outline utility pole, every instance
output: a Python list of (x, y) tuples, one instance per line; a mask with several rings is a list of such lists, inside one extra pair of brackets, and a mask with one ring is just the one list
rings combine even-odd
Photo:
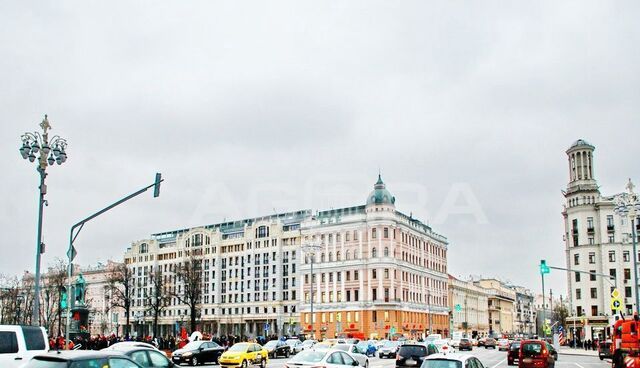
[(465, 294), (465, 337), (468, 338), (468, 317), (467, 300), (467, 294)]
[[(553, 306), (553, 292), (551, 288), (550, 290), (550, 325), (554, 326), (553, 325), (554, 314), (552, 304)], [(552, 336), (553, 334), (553, 330), (556, 328), (552, 327)]]

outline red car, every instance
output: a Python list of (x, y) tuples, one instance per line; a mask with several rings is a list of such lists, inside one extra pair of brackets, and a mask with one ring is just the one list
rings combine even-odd
[(551, 345), (543, 341), (537, 340), (523, 340), (521, 342), (518, 359), (518, 368), (555, 368), (555, 362), (557, 359), (557, 353)]

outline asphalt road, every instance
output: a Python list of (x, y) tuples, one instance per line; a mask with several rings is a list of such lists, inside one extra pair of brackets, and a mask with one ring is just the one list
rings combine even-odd
[[(610, 361), (600, 361), (597, 357), (587, 356), (569, 355), (561, 354), (556, 364), (556, 368), (610, 368)], [(514, 367), (509, 367), (506, 360), (507, 352), (490, 349), (478, 348), (474, 348), (472, 352), (467, 352), (477, 357), (483, 364), (485, 368), (516, 368)], [(370, 368), (391, 368), (395, 367), (395, 359), (380, 359), (376, 357), (369, 357)], [(288, 359), (281, 358), (270, 359), (267, 368), (283, 368)], [(220, 367), (217, 365), (206, 365), (205, 367)]]

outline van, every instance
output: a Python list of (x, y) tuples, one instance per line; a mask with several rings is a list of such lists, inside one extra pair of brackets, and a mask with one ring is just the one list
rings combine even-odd
[(49, 346), (46, 332), (43, 327), (31, 326), (9, 325), (0, 325), (0, 367), (7, 368), (19, 368), (27, 364), (30, 359), (36, 355), (44, 353), (49, 350)]

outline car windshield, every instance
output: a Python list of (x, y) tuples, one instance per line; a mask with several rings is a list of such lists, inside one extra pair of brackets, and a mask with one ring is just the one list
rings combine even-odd
[(442, 359), (426, 359), (421, 366), (421, 368), (462, 368), (462, 362), (456, 360)]
[(236, 344), (232, 346), (232, 347), (227, 350), (230, 352), (245, 352), (247, 349), (249, 345), (250, 344), (243, 343), (241, 344)]
[(192, 350), (199, 349), (203, 342), (204, 341), (194, 341), (187, 344), (182, 348), (185, 350)]
[(427, 352), (425, 346), (413, 345), (404, 345), (400, 347), (399, 355), (404, 356), (425, 356)]
[(522, 346), (522, 354), (525, 356), (535, 356), (541, 353), (542, 349), (542, 345), (537, 343), (527, 343)]
[(277, 345), (277, 341), (276, 340), (272, 340), (268, 342), (263, 346), (265, 347), (272, 348), (270, 347), (275, 347)]
[(30, 361), (26, 366), (28, 368), (67, 368), (67, 362), (63, 361), (39, 360), (41, 359), (35, 358)]
[(324, 350), (318, 351), (309, 350), (305, 350), (297, 354), (294, 358), (289, 361), (292, 363), (316, 363), (320, 362), (324, 358), (327, 353), (328, 352)]

